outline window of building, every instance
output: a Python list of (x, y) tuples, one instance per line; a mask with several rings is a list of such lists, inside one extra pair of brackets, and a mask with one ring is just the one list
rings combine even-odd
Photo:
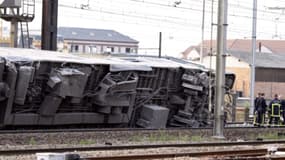
[(106, 50), (107, 53), (114, 53), (114, 47), (107, 47)]
[(88, 53), (97, 53), (97, 47), (93, 45), (89, 46), (88, 47)]
[(74, 45), (71, 45), (70, 50), (70, 52), (74, 52)]
[(131, 53), (131, 48), (126, 48), (126, 53)]
[(71, 44), (70, 52), (78, 52), (79, 50), (79, 46), (77, 45)]
[(80, 51), (79, 50), (79, 46), (77, 45), (75, 45), (74, 50), (76, 52)]
[(132, 50), (131, 53), (137, 53), (137, 49), (135, 48), (130, 49)]

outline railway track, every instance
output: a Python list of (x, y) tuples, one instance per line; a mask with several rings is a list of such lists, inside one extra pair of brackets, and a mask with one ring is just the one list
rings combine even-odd
[[(75, 128), (67, 129), (63, 128), (59, 129), (14, 129), (4, 130), (0, 130), (0, 134), (15, 134), (22, 133), (20, 134), (27, 133), (51, 133), (70, 132), (101, 132), (120, 131), (173, 131), (200, 130), (212, 130), (212, 128), (208, 128), (173, 128), (159, 129), (155, 129), (137, 128)], [(245, 127), (225, 127), (225, 130), (244, 129), (259, 129), (261, 130), (265, 128), (263, 127), (253, 127), (247, 126)], [(284, 129), (285, 132), (285, 127), (270, 127), (273, 129), (275, 128)]]
[[(218, 142), (198, 143), (177, 144), (167, 144), (147, 145), (131, 145), (111, 146), (104, 146), (84, 147), (71, 147), (59, 148), (55, 148), (25, 149), (0, 150), (0, 155), (20, 155), (31, 154), (47, 152), (69, 152), (78, 151), (76, 152), (83, 151), (98, 151), (123, 150), (144, 149), (165, 148), (176, 148), (197, 147), (205, 147), (236, 146), (248, 145), (255, 146), (259, 145), (276, 144), (284, 144), (285, 140), (277, 140), (275, 141), (256, 141), (236, 142)], [(282, 149), (277, 149), (280, 151), (285, 151), (285, 148), (280, 148)], [(192, 153), (197, 155), (200, 153)]]
[[(94, 157), (84, 158), (81, 160), (111, 160), (109, 159), (116, 160), (131, 160), (152, 159), (159, 159), (172, 158), (187, 157), (191, 158), (196, 157), (207, 157), (208, 159), (212, 158), (219, 159), (225, 159), (223, 160), (230, 159), (253, 159), (257, 160), (264, 159), (284, 159), (285, 157), (275, 156), (269, 156), (271, 157), (265, 156), (269, 153), (267, 149), (247, 149), (245, 150), (227, 150), (217, 151), (197, 152), (177, 153), (154, 154), (136, 155), (115, 156), (98, 157)], [(279, 148), (278, 151), (285, 151), (285, 148)]]
[[(210, 130), (213, 128), (175, 128), (159, 129), (155, 129), (137, 128), (83, 128), (77, 129), (79, 128), (74, 128), (72, 129), (29, 129), (11, 130), (0, 130), (0, 134), (9, 134), (28, 133), (51, 133), (70, 132), (102, 132), (119, 131), (117, 132), (126, 131), (168, 131), (185, 130), (190, 130), (188, 129), (195, 130)], [(285, 128), (284, 129), (285, 131)]]

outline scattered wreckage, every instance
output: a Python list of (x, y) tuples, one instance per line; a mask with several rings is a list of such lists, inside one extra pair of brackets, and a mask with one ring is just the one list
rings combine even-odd
[[(23, 49), (0, 48), (0, 126), (44, 126), (80, 124), (97, 124), (105, 126), (119, 126), (126, 125), (130, 127), (163, 128), (168, 126), (175, 127), (203, 127), (211, 125), (211, 113), (208, 108), (209, 83), (213, 83), (213, 78), (209, 78), (209, 72), (202, 66), (181, 60), (170, 58), (140, 57), (136, 56), (109, 57), (99, 58), (86, 58), (62, 53), (46, 51)], [(226, 77), (230, 83), (227, 85), (231, 87), (234, 80), (234, 75), (230, 75)]]

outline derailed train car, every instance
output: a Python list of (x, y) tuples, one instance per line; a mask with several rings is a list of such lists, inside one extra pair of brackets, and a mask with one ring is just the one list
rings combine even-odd
[[(203, 127), (211, 125), (211, 113), (208, 108), (208, 103), (209, 85), (212, 81), (209, 76), (207, 70), (201, 66), (193, 64), (188, 62), (172, 59), (148, 57), (121, 57), (87, 58), (79, 57), (67, 54), (45, 51), (22, 49), (0, 48), (0, 126), (46, 126), (80, 124), (93, 124), (109, 127), (107, 126), (125, 125), (130, 127), (163, 128), (167, 126), (178, 127)], [(227, 77), (228, 86), (232, 86), (234, 80), (234, 76)]]

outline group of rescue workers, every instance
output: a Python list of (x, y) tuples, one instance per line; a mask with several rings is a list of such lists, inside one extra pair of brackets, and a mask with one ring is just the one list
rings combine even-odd
[[(269, 104), (267, 108), (267, 106), (266, 101), (264, 97), (265, 96), (264, 93), (259, 93), (255, 100), (254, 115), (254, 125), (257, 126), (283, 126), (285, 123), (285, 101), (280, 99), (280, 98), (277, 93), (276, 95), (275, 93), (274, 98)], [(266, 122), (266, 114), (269, 120), (270, 121)]]

